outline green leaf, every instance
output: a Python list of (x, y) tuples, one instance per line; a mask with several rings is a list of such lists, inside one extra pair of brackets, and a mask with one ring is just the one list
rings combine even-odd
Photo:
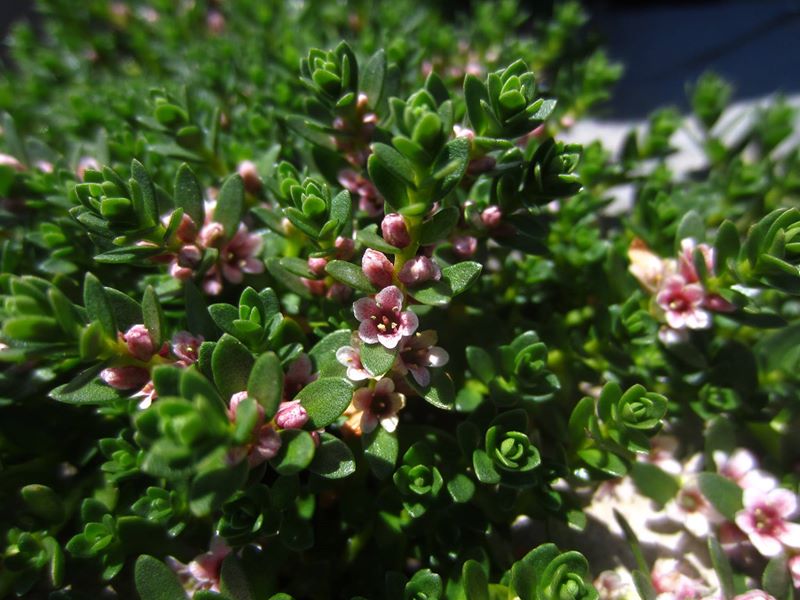
[(737, 228), (731, 221), (725, 220), (720, 226), (717, 232), (714, 246), (715, 254), (715, 268), (717, 275), (725, 273), (728, 269), (728, 265), (729, 261), (734, 261), (738, 258), (740, 247), (740, 237)]
[(395, 362), (399, 348), (399, 346), (393, 349), (385, 348), (381, 343), (373, 344), (361, 343), (360, 355), (362, 364), (373, 376), (378, 377), (383, 375), (391, 369)]
[(26, 315), (26, 316), (7, 318), (3, 324), (3, 331), (5, 335), (12, 339), (31, 342), (45, 342), (52, 341), (61, 337), (61, 328), (56, 320), (51, 317), (36, 315)]
[(277, 257), (269, 257), (265, 262), (268, 271), (275, 279), (289, 290), (303, 298), (310, 298), (311, 295), (308, 289), (303, 283), (300, 278), (289, 271), (281, 265), (281, 259)]
[(308, 467), (314, 458), (316, 447), (313, 438), (309, 432), (297, 429), (280, 430), (280, 435), (282, 443), (279, 453), (269, 462), (280, 475), (291, 475), (299, 472)]
[(23, 487), (20, 491), (22, 497), (28, 510), (37, 517), (51, 523), (55, 524), (59, 523), (64, 519), (65, 513), (63, 499), (53, 490), (47, 486), (39, 484), (30, 484)]
[(468, 346), (465, 351), (467, 362), (472, 374), (487, 385), (495, 376), (495, 368), (494, 361), (487, 351), (477, 346)]
[(392, 147), (381, 143), (376, 143), (372, 145), (373, 155), (390, 174), (412, 189), (416, 189), (415, 172), (412, 163)]
[(446, 144), (437, 157), (431, 169), (431, 177), (436, 181), (436, 185), (432, 200), (440, 200), (456, 187), (463, 177), (469, 163), (469, 141), (465, 138), (456, 138)]
[(189, 507), (193, 515), (200, 517), (205, 516), (220, 508), (229, 497), (244, 485), (249, 471), (248, 463), (246, 459), (233, 466), (227, 466), (202, 473), (196, 477), (192, 483), (189, 494)]
[(138, 186), (141, 194), (141, 206), (135, 206), (136, 211), (140, 224), (146, 227), (151, 226), (157, 223), (159, 218), (159, 214), (154, 185), (146, 169), (138, 160), (134, 159), (131, 165), (131, 176)]
[(371, 154), (367, 163), (370, 178), (378, 190), (392, 208), (397, 210), (406, 205), (408, 198), (406, 186), (402, 180), (392, 174), (375, 154)]
[(206, 339), (216, 339), (219, 334), (219, 330), (209, 314), (203, 293), (197, 287), (193, 282), (189, 281), (184, 284), (184, 301), (186, 308), (186, 315), (188, 330), (194, 333), (202, 335)]
[(700, 243), (704, 240), (706, 233), (705, 223), (700, 215), (695, 210), (691, 210), (684, 215), (679, 224), (676, 232), (675, 245), (676, 250), (680, 252), (680, 244), (682, 240), (689, 238), (693, 239), (696, 243)]
[(490, 600), (487, 574), (479, 562), (471, 559), (465, 562), (462, 568), (462, 583), (466, 596), (466, 600)]
[(347, 477), (355, 472), (356, 467), (353, 455), (347, 445), (340, 439), (326, 432), (320, 432), (320, 444), (316, 451), (313, 461), (309, 466), (309, 470), (327, 479), (338, 479)]
[(614, 508), (613, 512), (615, 519), (622, 530), (629, 545), (630, 545), (632, 553), (636, 562), (637, 568), (644, 573), (650, 573), (650, 568), (646, 560), (638, 538), (626, 519), (622, 516), (623, 515)]
[(676, 495), (680, 487), (675, 478), (652, 463), (636, 462), (632, 465), (631, 472), (631, 476), (639, 491), (644, 495), (652, 499), (663, 506)]
[(478, 479), (485, 484), (496, 484), (500, 482), (500, 475), (495, 468), (492, 459), (484, 450), (477, 449), (472, 453), (473, 468)]
[(301, 390), (295, 397), (307, 411), (309, 418), (307, 427), (311, 429), (318, 429), (331, 424), (343, 413), (349, 405), (352, 398), (353, 389), (348, 380), (332, 377), (318, 379), (312, 382)]
[(657, 594), (654, 589), (651, 580), (650, 575), (641, 571), (637, 570), (632, 572), (632, 576), (636, 590), (642, 600), (657, 600)]
[(701, 492), (717, 511), (727, 519), (733, 521), (737, 512), (743, 508), (742, 497), (742, 489), (734, 482), (716, 473), (705, 472), (701, 473), (697, 476), (698, 486)]
[(430, 385), (425, 388), (419, 387), (412, 378), (407, 378), (409, 382), (416, 391), (428, 402), (439, 409), (446, 410), (454, 410), (455, 394), (454, 384), (450, 375), (439, 369), (433, 371)]
[(442, 269), (442, 277), (440, 281), (432, 282), (415, 289), (409, 290), (409, 294), (420, 303), (440, 306), (448, 304), (453, 297), (465, 291), (476, 281), (482, 269), (482, 265), (476, 262), (466, 261)]
[(708, 541), (708, 547), (712, 565), (718, 577), (723, 600), (731, 600), (736, 595), (734, 585), (733, 574), (731, 566), (726, 555), (718, 541), (714, 536), (709, 536)]
[(247, 389), (249, 376), (255, 361), (250, 351), (235, 338), (225, 333), (220, 339), (213, 351), (211, 362), (214, 382), (225, 400), (236, 393)]
[(179, 168), (176, 174), (174, 189), (174, 198), (175, 206), (183, 209), (184, 213), (192, 219), (198, 228), (204, 224), (205, 216), (205, 212), (202, 189), (196, 177), (190, 167), (184, 162)]
[(351, 341), (352, 331), (344, 329), (330, 333), (320, 340), (308, 353), (315, 367), (315, 371), (320, 373), (320, 377), (325, 377), (339, 375), (344, 376), (344, 367), (336, 360), (336, 351), (343, 346), (349, 345)]
[(367, 278), (360, 267), (346, 261), (338, 260), (333, 260), (328, 262), (325, 268), (326, 272), (338, 281), (347, 285), (359, 291), (371, 294), (376, 292), (377, 290)]
[(614, 477), (621, 477), (627, 473), (627, 465), (623, 459), (611, 452), (597, 448), (589, 448), (577, 451), (578, 456), (589, 466)]
[(399, 446), (396, 433), (386, 431), (383, 427), (378, 426), (371, 432), (362, 436), (362, 443), (364, 450), (364, 455), (372, 472), (378, 479), (382, 480), (388, 477), (393, 473), (399, 451)]
[(266, 352), (257, 358), (249, 376), (247, 386), (248, 396), (254, 399), (263, 407), (266, 419), (270, 420), (277, 411), (282, 398), (284, 373), (280, 360), (274, 352)]
[(780, 555), (769, 560), (762, 576), (762, 584), (763, 590), (775, 598), (775, 600), (791, 600), (793, 597), (793, 585), (791, 576), (788, 568), (786, 555)]
[(482, 135), (486, 128), (487, 121), (480, 101), (489, 102), (488, 92), (483, 82), (475, 76), (471, 74), (466, 74), (464, 81), (464, 96), (466, 104), (468, 116), (473, 129), (477, 135)]
[(136, 561), (134, 575), (137, 592), (142, 600), (182, 600), (188, 598), (176, 574), (168, 567), (160, 561), (150, 555), (141, 555)]
[(366, 247), (374, 249), (387, 254), (398, 254), (400, 249), (386, 242), (377, 232), (377, 224), (372, 224), (358, 231), (356, 235), (357, 240)]
[(475, 491), (475, 485), (471, 478), (464, 474), (457, 474), (447, 482), (447, 489), (454, 502), (459, 503), (465, 503), (471, 500)]
[(111, 403), (118, 400), (124, 396), (119, 391), (98, 381), (93, 380), (76, 389), (71, 389), (71, 383), (64, 384), (53, 389), (48, 395), (56, 401), (72, 404), (82, 404), (103, 405)]
[(216, 405), (220, 407), (226, 407), (228, 398), (223, 399), (210, 381), (199, 371), (196, 366), (182, 370), (180, 377), (179, 388), (181, 397), (192, 400), (200, 396), (212, 401)]
[(237, 231), (243, 215), (244, 205), (244, 186), (242, 178), (237, 174), (233, 174), (224, 182), (219, 192), (217, 203), (214, 213), (214, 220), (223, 226), (226, 238), (230, 239)]
[(153, 341), (155, 348), (159, 349), (166, 339), (166, 331), (164, 314), (157, 296), (152, 286), (147, 286), (144, 293), (142, 303), (142, 311), (144, 324), (148, 331)]
[(429, 569), (423, 569), (416, 572), (406, 586), (405, 591), (405, 596), (406, 600), (411, 600), (419, 598), (429, 599), (433, 600), (441, 598), (443, 589), (441, 577)]
[(241, 561), (235, 553), (231, 553), (223, 560), (220, 571), (220, 588), (223, 594), (227, 595), (234, 600), (256, 600), (252, 590)]
[(361, 72), (360, 90), (367, 96), (368, 105), (374, 109), (378, 107), (383, 98), (384, 85), (387, 65), (386, 54), (383, 49), (379, 49), (369, 59)]
[(90, 321), (96, 321), (100, 323), (103, 331), (109, 338), (116, 339), (117, 335), (117, 327), (116, 320), (104, 287), (96, 276), (87, 272), (84, 281), (84, 291), (83, 295), (85, 308)]
[(460, 212), (458, 208), (454, 206), (450, 206), (437, 211), (432, 217), (424, 222), (421, 227), (420, 240), (420, 245), (429, 245), (447, 238), (458, 222), (460, 216)]

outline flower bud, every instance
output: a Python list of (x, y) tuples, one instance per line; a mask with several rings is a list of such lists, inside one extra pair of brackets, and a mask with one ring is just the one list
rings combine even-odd
[(219, 35), (224, 32), (226, 25), (225, 17), (218, 11), (212, 10), (207, 14), (206, 23), (208, 31), (213, 35)]
[(176, 231), (177, 238), (183, 242), (194, 242), (198, 234), (198, 229), (193, 219), (188, 215), (184, 213), (181, 218), (181, 220)]
[(381, 228), (384, 239), (390, 244), (398, 248), (406, 248), (411, 242), (408, 230), (403, 217), (397, 213), (390, 213), (385, 216), (381, 224)]
[(135, 324), (124, 334), (123, 338), (127, 345), (128, 350), (132, 356), (141, 361), (149, 361), (155, 353), (155, 346), (151, 336), (147, 328), (141, 324)]
[(326, 298), (342, 303), (346, 302), (352, 294), (351, 288), (339, 282), (334, 282), (329, 288), (326, 293)]
[(355, 244), (353, 239), (351, 238), (340, 236), (336, 238), (334, 245), (336, 249), (336, 258), (340, 260), (349, 260), (354, 254)]
[(282, 402), (275, 417), (275, 422), (281, 429), (299, 429), (308, 421), (308, 415), (306, 409), (301, 405), (299, 399), (287, 402)]
[(94, 157), (85, 156), (80, 158), (76, 169), (76, 174), (78, 178), (82, 181), (84, 178), (86, 171), (89, 170), (99, 171), (101, 167), (97, 160)]
[(392, 264), (384, 254), (378, 251), (371, 249), (367, 249), (364, 254), (362, 260), (362, 270), (371, 283), (379, 288), (384, 288), (390, 286), (393, 280), (394, 268)]
[(457, 236), (453, 241), (453, 248), (455, 253), (462, 258), (468, 258), (474, 255), (477, 249), (477, 240), (474, 236)]
[(199, 265), (202, 258), (202, 252), (196, 245), (190, 244), (181, 248), (178, 254), (177, 262), (180, 267), (192, 269), (196, 268)]
[(398, 276), (401, 282), (408, 286), (413, 286), (421, 284), (431, 280), (437, 280), (441, 279), (441, 271), (437, 264), (431, 259), (425, 256), (416, 256), (406, 262), (403, 266)]
[(251, 160), (246, 160), (239, 163), (237, 170), (243, 181), (245, 189), (248, 193), (255, 195), (259, 194), (263, 185), (255, 164)]
[(186, 331), (179, 331), (173, 337), (171, 343), (172, 353), (186, 366), (194, 363), (198, 360), (199, 347), (205, 339), (201, 336), (196, 336)]
[(24, 165), (16, 158), (10, 155), (0, 153), (0, 166), (8, 166), (19, 172), (25, 171)]
[(481, 220), (484, 226), (489, 229), (493, 229), (499, 226), (502, 220), (502, 212), (498, 206), (493, 205), (488, 207), (481, 212)]
[(223, 225), (217, 222), (213, 221), (202, 227), (199, 235), (202, 245), (208, 247), (212, 246), (225, 235), (225, 233)]
[(457, 124), (453, 126), (454, 135), (458, 138), (459, 137), (463, 137), (471, 141), (475, 138), (475, 132), (468, 128), (461, 126)]
[(114, 389), (123, 390), (129, 390), (143, 387), (151, 379), (148, 370), (142, 367), (130, 366), (123, 366), (121, 367), (113, 367), (105, 369), (100, 372), (100, 376), (101, 380)]
[(327, 286), (324, 280), (314, 280), (306, 278), (300, 277), (301, 281), (306, 288), (314, 295), (320, 296), (324, 295), (327, 289)]
[(325, 268), (327, 264), (327, 259), (323, 258), (318, 258), (310, 257), (307, 262), (309, 269), (314, 275), (321, 276), (325, 275)]

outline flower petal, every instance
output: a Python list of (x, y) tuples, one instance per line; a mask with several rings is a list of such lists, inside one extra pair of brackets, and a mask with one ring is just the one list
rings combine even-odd
[(403, 294), (397, 286), (392, 285), (381, 290), (375, 297), (375, 301), (382, 309), (386, 310), (401, 309), (403, 301)]
[(355, 316), (359, 321), (363, 321), (367, 319), (371, 319), (374, 315), (376, 317), (380, 315), (380, 310), (375, 301), (371, 298), (361, 298), (353, 303), (353, 311)]
[(423, 367), (419, 365), (414, 365), (410, 364), (406, 366), (411, 373), (413, 378), (416, 382), (416, 383), (422, 387), (427, 387), (430, 383), (431, 378), (430, 373), (427, 368)]
[(417, 315), (410, 311), (405, 311), (400, 314), (399, 322), (400, 321), (399, 333), (403, 336), (410, 336), (416, 331), (419, 325), (419, 321)]
[(362, 341), (369, 344), (379, 342), (379, 332), (374, 322), (370, 320), (364, 320), (360, 322), (359, 331), (359, 336)]
[(428, 366), (435, 367), (441, 367), (445, 365), (449, 362), (449, 355), (445, 349), (434, 345), (429, 351), (426, 358)]

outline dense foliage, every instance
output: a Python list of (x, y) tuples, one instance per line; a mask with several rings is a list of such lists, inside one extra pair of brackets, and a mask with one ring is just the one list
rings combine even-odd
[[(527, 15), (514, 0), (478, 2), (468, 10), (415, 2), (129, 2), (40, 0), (38, 26), (18, 25), (8, 39), (13, 58), (0, 83), (3, 153), (0, 157), (0, 362), (0, 493), (4, 539), (0, 597), (195, 599), (319, 598), (488, 599), (735, 597), (760, 586), (774, 598), (789, 598), (800, 579), (800, 525), (791, 522), (797, 502), (798, 344), (800, 150), (789, 141), (796, 112), (780, 99), (756, 113), (732, 140), (725, 124), (731, 87), (710, 73), (689, 89), (694, 134), (706, 164), (688, 175), (670, 170), (671, 137), (684, 123), (675, 109), (657, 111), (643, 131), (632, 131), (618, 156), (598, 141), (583, 147), (561, 141), (563, 131), (607, 97), (621, 70), (593, 45), (581, 6), (570, 2)], [(686, 570), (680, 543), (668, 556), (639, 538), (651, 534), (624, 505), (632, 497), (675, 522), (711, 575)], [(617, 574), (606, 551), (584, 557), (566, 531), (612, 545), (620, 528), (632, 550)], [(597, 506), (610, 499), (626, 514), (596, 530)], [(625, 185), (634, 195), (629, 211), (609, 211), (614, 191)]]

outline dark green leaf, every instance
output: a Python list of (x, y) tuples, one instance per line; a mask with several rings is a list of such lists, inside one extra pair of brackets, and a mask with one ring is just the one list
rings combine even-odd
[(225, 236), (229, 239), (236, 233), (243, 215), (244, 205), (244, 186), (242, 178), (237, 174), (233, 174), (224, 182), (219, 192), (217, 203), (214, 213), (214, 220), (222, 225), (224, 230)]
[(188, 597), (174, 572), (164, 564), (152, 556), (142, 555), (136, 560), (134, 577), (138, 594), (142, 600), (182, 600)]
[(184, 213), (192, 219), (197, 227), (202, 227), (205, 219), (205, 212), (202, 189), (196, 177), (188, 165), (184, 163), (179, 168), (176, 174), (174, 189), (174, 198), (175, 206), (183, 209)]
[(166, 331), (164, 314), (157, 296), (152, 286), (147, 286), (144, 293), (142, 303), (142, 311), (144, 324), (148, 331), (153, 341), (155, 348), (159, 349), (166, 339)]
[(309, 470), (327, 479), (338, 479), (347, 477), (356, 471), (355, 461), (352, 453), (346, 444), (338, 438), (326, 432), (321, 432), (320, 437), (320, 444), (316, 451), (313, 462), (309, 465)]
[(314, 458), (316, 447), (310, 432), (296, 429), (288, 429), (280, 432), (282, 443), (279, 452), (270, 462), (273, 467), (280, 475), (291, 475), (299, 472), (308, 467)]
[(330, 377), (319, 379), (304, 387), (295, 397), (307, 411), (309, 418), (308, 427), (312, 429), (318, 429), (331, 424), (346, 410), (352, 398), (353, 388), (347, 380), (339, 378)]
[(88, 316), (90, 320), (99, 322), (106, 336), (116, 340), (117, 332), (117, 327), (116, 320), (104, 288), (97, 277), (90, 273), (86, 273), (84, 281), (84, 303)]
[(399, 446), (396, 433), (386, 431), (383, 427), (378, 426), (371, 432), (362, 436), (362, 442), (364, 449), (364, 455), (373, 474), (379, 479), (383, 480), (390, 476), (394, 470), (398, 455), (399, 450)]
[(742, 499), (742, 489), (733, 481), (715, 473), (705, 472), (707, 473), (701, 473), (697, 476), (698, 486), (701, 492), (717, 511), (729, 520), (733, 521), (737, 512), (743, 508)]
[(373, 376), (378, 377), (383, 375), (392, 368), (395, 362), (399, 348), (390, 349), (386, 348), (381, 344), (368, 344), (362, 343), (360, 356), (362, 364)]
[(331, 260), (325, 267), (326, 272), (335, 279), (359, 291), (367, 293), (375, 293), (376, 289), (370, 282), (364, 274), (361, 268), (349, 262), (340, 260)]
[(452, 298), (468, 289), (477, 279), (482, 269), (482, 265), (476, 262), (466, 261), (442, 269), (442, 276), (440, 281), (432, 282), (415, 289), (409, 291), (413, 298), (421, 303), (431, 305), (447, 305)]
[(274, 352), (266, 352), (257, 359), (248, 378), (247, 388), (248, 396), (254, 399), (263, 407), (266, 419), (270, 420), (276, 413), (282, 397), (284, 375), (280, 360)]
[(246, 390), (251, 370), (255, 361), (250, 351), (235, 338), (225, 333), (217, 344), (212, 355), (212, 367), (215, 384), (224, 398), (229, 398), (235, 393)]
[(461, 213), (457, 207), (451, 206), (437, 211), (431, 218), (422, 223), (420, 239), (420, 245), (429, 245), (447, 238), (458, 222)]

